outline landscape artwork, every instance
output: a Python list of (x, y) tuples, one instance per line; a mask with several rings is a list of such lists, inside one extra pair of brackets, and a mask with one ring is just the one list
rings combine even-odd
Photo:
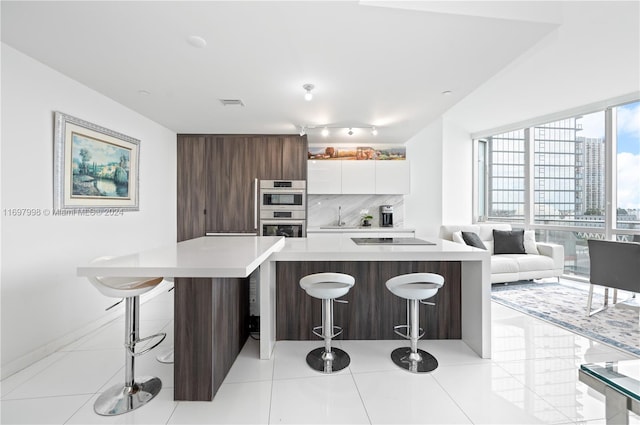
[(406, 148), (403, 146), (366, 146), (350, 147), (310, 146), (308, 153), (308, 159), (319, 160), (406, 160)]
[(138, 211), (139, 202), (139, 183), (138, 178), (140, 141), (117, 132), (60, 112), (55, 112), (54, 157), (54, 206), (56, 210), (93, 214), (108, 212)]
[(106, 197), (129, 198), (129, 165), (131, 153), (130, 149), (123, 148), (98, 139), (92, 138), (82, 134), (73, 132), (71, 140), (72, 144), (72, 197)]

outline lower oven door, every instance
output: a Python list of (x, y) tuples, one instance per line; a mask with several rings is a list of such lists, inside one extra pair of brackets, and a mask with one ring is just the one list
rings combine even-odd
[(260, 236), (274, 236), (297, 237), (306, 237), (306, 225), (305, 220), (262, 220), (260, 226)]

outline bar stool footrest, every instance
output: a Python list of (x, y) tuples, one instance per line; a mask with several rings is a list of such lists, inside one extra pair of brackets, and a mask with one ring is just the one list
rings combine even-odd
[[(394, 332), (398, 335), (406, 339), (411, 339), (411, 337), (409, 334), (409, 325), (396, 325), (398, 326), (394, 326)], [(423, 337), (425, 333), (423, 328), (419, 328), (419, 332), (418, 339), (422, 338)], [(406, 333), (399, 331), (399, 329), (406, 329)]]
[[(161, 343), (163, 342), (166, 337), (166, 333), (158, 333), (135, 341), (131, 344), (125, 344), (125, 347), (130, 354), (136, 357), (147, 353), (157, 347)], [(155, 344), (139, 352), (135, 352), (135, 346), (139, 343), (153, 339), (155, 338), (161, 338)]]
[[(312, 329), (313, 334), (323, 339), (326, 337), (324, 334), (319, 332), (319, 330), (322, 330), (323, 326), (317, 326)], [(343, 330), (343, 328), (338, 326), (333, 326), (334, 333), (333, 334), (330, 338), (334, 338), (342, 334)]]

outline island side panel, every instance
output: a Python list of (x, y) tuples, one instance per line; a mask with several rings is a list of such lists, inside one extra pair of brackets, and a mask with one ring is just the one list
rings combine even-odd
[(248, 336), (249, 295), (247, 279), (225, 278), (177, 278), (175, 282), (174, 313), (174, 400), (211, 401), (240, 351)]
[(246, 342), (249, 335), (249, 278), (220, 278), (214, 279), (213, 292), (214, 305), (213, 310), (214, 325), (213, 342), (214, 351), (213, 366), (213, 394), (215, 395), (239, 353)]
[(176, 278), (174, 285), (175, 290), (174, 303), (174, 400), (187, 400), (210, 401), (214, 396), (213, 387), (213, 289), (212, 278)]
[(276, 271), (277, 278), (276, 295), (276, 340), (314, 340), (318, 338), (311, 333), (311, 327), (321, 325), (321, 301), (308, 296), (299, 286), (299, 279), (308, 274), (328, 271), (345, 273), (355, 276), (356, 284), (343, 299), (350, 304), (334, 304), (334, 319), (335, 325), (344, 327), (343, 339), (392, 339), (401, 338), (393, 332), (393, 326), (406, 323), (406, 301), (392, 294), (384, 284), (387, 279), (404, 273), (423, 272), (439, 273), (445, 277), (445, 286), (429, 301), (436, 302), (436, 306), (420, 306), (420, 325), (426, 330), (424, 339), (461, 339), (461, 262), (435, 262), (403, 261), (399, 262), (371, 261), (340, 262), (335, 261), (313, 261), (309, 262), (277, 262)]

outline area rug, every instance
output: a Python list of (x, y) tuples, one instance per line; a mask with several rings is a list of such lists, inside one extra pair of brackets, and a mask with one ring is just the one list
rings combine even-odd
[[(492, 299), (501, 304), (537, 318), (550, 322), (573, 332), (615, 347), (640, 357), (640, 321), (638, 312), (634, 310), (617, 308), (610, 305), (608, 309), (589, 317), (585, 316), (588, 294), (588, 283), (585, 290), (558, 283), (537, 283), (528, 281), (505, 284), (492, 285)], [(603, 288), (597, 287), (593, 299), (592, 308), (597, 308), (603, 304)], [(610, 304), (612, 299), (610, 290)]]

